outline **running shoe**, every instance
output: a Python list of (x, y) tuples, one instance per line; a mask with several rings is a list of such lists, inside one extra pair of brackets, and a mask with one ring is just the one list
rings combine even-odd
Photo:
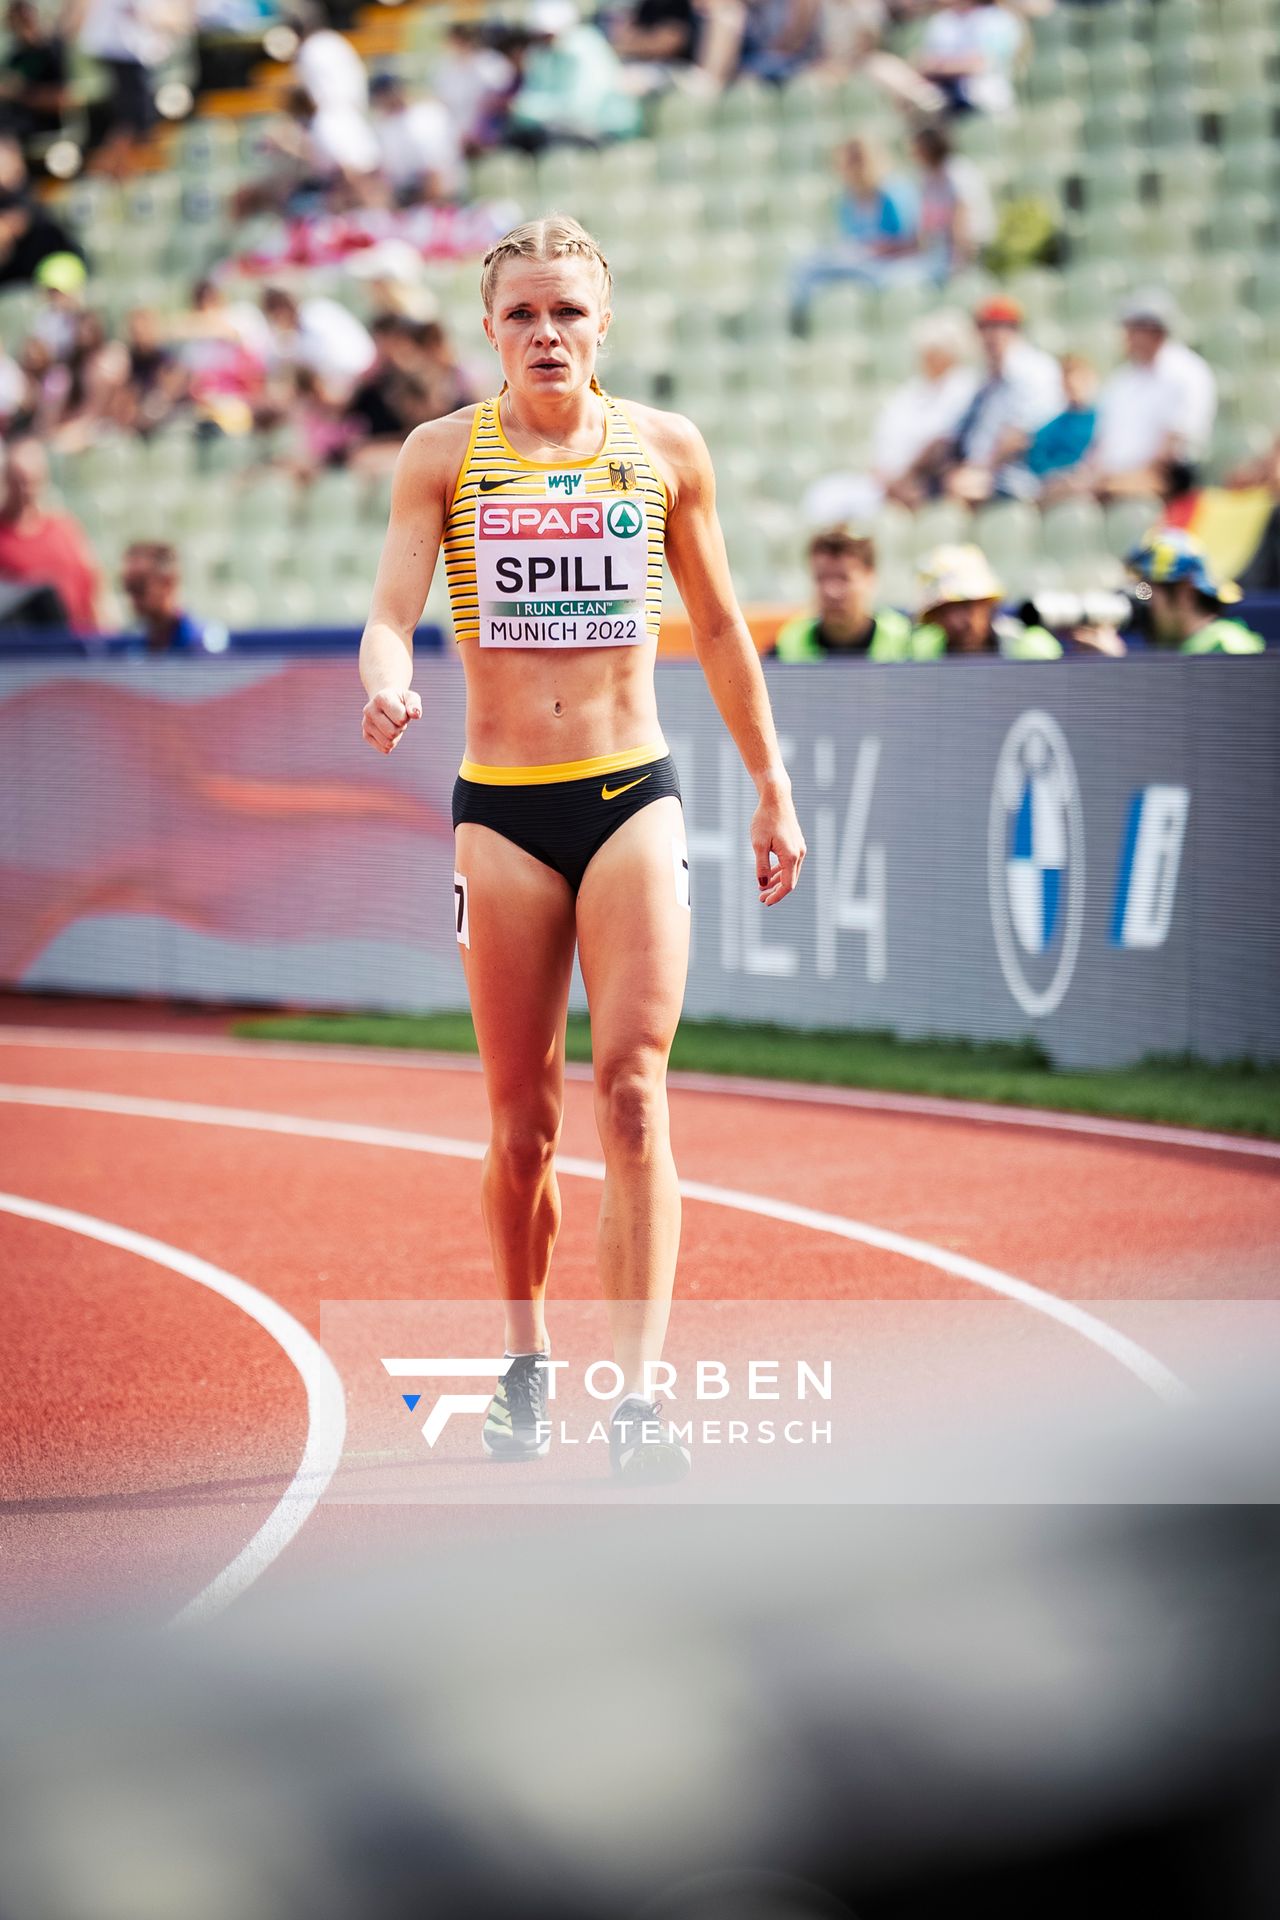
[(511, 1357), (509, 1366), (499, 1380), (482, 1428), (482, 1444), (486, 1453), (495, 1460), (514, 1461), (544, 1457), (550, 1449), (550, 1432), (547, 1414), (546, 1354), (530, 1353)]
[(656, 1403), (631, 1395), (623, 1399), (614, 1410), (610, 1430), (611, 1469), (615, 1477), (634, 1484), (668, 1484), (684, 1478), (691, 1466), (691, 1453), (678, 1441)]

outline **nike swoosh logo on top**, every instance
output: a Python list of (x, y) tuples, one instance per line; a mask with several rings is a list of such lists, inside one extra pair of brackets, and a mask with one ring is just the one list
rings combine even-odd
[(602, 785), (601, 794), (602, 799), (607, 801), (620, 796), (652, 776), (649, 772), (632, 781), (616, 788), (610, 789), (607, 784)]
[(478, 490), (484, 494), (515, 483), (524, 476), (517, 475), (504, 478), (494, 479), (487, 476), (482, 477), (478, 483)]

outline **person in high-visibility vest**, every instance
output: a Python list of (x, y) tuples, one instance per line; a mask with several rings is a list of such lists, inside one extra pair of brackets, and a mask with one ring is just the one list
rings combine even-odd
[(910, 657), (911, 622), (907, 615), (892, 607), (877, 607), (876, 553), (873, 539), (834, 525), (813, 535), (808, 552), (817, 610), (793, 617), (779, 630), (773, 651), (776, 658), (791, 663), (837, 658), (859, 658), (875, 660), (903, 660)]
[(999, 611), (1003, 590), (987, 558), (976, 545), (949, 545), (934, 550), (921, 565), (920, 619), (911, 638), (911, 659), (930, 660), (946, 656), (993, 656), (1022, 660), (1050, 660), (1062, 657), (1062, 643), (1043, 626), (1029, 624)]
[(1241, 600), (1241, 589), (1232, 581), (1215, 581), (1203, 546), (1183, 529), (1159, 528), (1149, 535), (1127, 557), (1126, 563), (1138, 581), (1138, 594), (1148, 600), (1150, 619), (1149, 641), (1155, 648), (1189, 654), (1253, 654), (1265, 650), (1264, 638), (1239, 620), (1225, 615), (1223, 609)]

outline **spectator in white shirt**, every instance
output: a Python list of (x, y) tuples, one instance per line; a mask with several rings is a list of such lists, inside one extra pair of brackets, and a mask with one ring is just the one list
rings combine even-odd
[(296, 24), (300, 38), (293, 62), (297, 83), (307, 91), (320, 111), (336, 108), (346, 108), (365, 114), (368, 104), (368, 80), (364, 64), (354, 46), (340, 34), (330, 28), (318, 7), (309, 7)]
[(465, 185), (465, 170), (460, 139), (449, 112), (439, 100), (427, 96), (411, 101), (399, 76), (381, 72), (371, 82), (370, 98), (382, 171), (398, 204), (454, 201), (462, 196)]
[(805, 523), (817, 527), (842, 522), (852, 525), (873, 521), (886, 497), (913, 509), (937, 490), (932, 478), (942, 458), (949, 453), (958, 427), (977, 389), (977, 376), (970, 363), (972, 332), (962, 314), (944, 311), (922, 318), (911, 331), (920, 372), (889, 395), (874, 424), (871, 470), (828, 473), (810, 487), (803, 501)]
[(996, 0), (950, 0), (929, 18), (916, 64), (919, 71), (943, 96), (944, 105), (953, 112), (1007, 113), (1013, 105), (1012, 72), (1023, 42), (1024, 28), (1019, 18)]
[(327, 401), (344, 405), (359, 379), (373, 366), (377, 350), (371, 335), (357, 317), (335, 300), (318, 296), (298, 301), (290, 292), (277, 286), (264, 289), (261, 305), (271, 330), (271, 371), (276, 372), (284, 368), (302, 368), (314, 374)]
[(880, 413), (874, 430), (873, 453), (875, 477), (888, 497), (915, 508), (926, 496), (924, 477), (951, 442), (976, 392), (978, 379), (969, 361), (971, 335), (959, 313), (941, 312), (917, 322), (912, 336), (919, 367), (918, 374), (892, 393)]
[(1193, 485), (1195, 468), (1207, 452), (1217, 408), (1216, 384), (1210, 367), (1200, 355), (1172, 337), (1179, 316), (1168, 294), (1153, 289), (1126, 302), (1119, 316), (1125, 334), (1126, 358), (1104, 383), (1099, 399), (1097, 429), (1084, 472), (1084, 483), (1102, 496), (1154, 493), (1169, 497)]
[(320, 108), (303, 88), (292, 88), (285, 102), (285, 117), (269, 127), (261, 142), (262, 149), (285, 163), (266, 176), (237, 189), (230, 204), (234, 218), (265, 211), (302, 215), (312, 209), (318, 197), (333, 210), (369, 204), (378, 197), (381, 155), (373, 129), (361, 111), (343, 105)]
[(957, 428), (951, 450), (938, 471), (946, 492), (953, 498), (975, 506), (997, 494), (1017, 494), (1021, 458), (1037, 430), (1062, 410), (1065, 401), (1060, 364), (1049, 354), (1033, 345), (1022, 336), (1023, 311), (1015, 299), (1002, 295), (987, 300), (973, 316), (985, 367), (977, 390)]
[(431, 72), (432, 91), (450, 114), (467, 154), (478, 152), (495, 144), (505, 112), (505, 104), (517, 84), (516, 68), (505, 55), (485, 42), (482, 28), (472, 23), (454, 23), (447, 32), (444, 53)]

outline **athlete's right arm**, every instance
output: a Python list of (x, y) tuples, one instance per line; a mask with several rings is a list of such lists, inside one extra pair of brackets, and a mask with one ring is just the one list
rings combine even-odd
[(411, 688), (414, 636), (429, 591), (442, 537), (447, 486), (455, 458), (456, 429), (453, 417), (417, 428), (403, 444), (394, 473), (389, 521), (359, 653), (359, 672), (368, 698), (362, 716), (363, 738), (383, 754), (391, 752), (411, 719), (422, 717), (421, 699)]

